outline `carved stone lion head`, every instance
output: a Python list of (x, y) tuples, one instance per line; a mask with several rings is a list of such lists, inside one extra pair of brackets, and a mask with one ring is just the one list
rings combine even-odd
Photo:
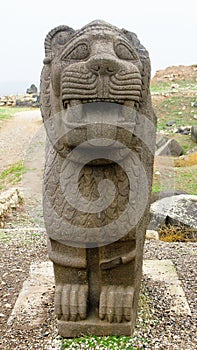
[[(92, 22), (81, 29), (76, 31), (66, 26), (60, 26), (50, 31), (45, 40), (45, 53), (44, 66), (41, 77), (41, 111), (49, 137), (52, 141), (54, 147), (63, 157), (68, 148), (76, 146), (86, 140), (101, 137), (127, 142), (128, 147), (132, 141), (127, 130), (131, 130), (131, 124), (135, 128), (136, 118), (136, 113), (146, 114), (149, 119), (153, 118), (153, 112), (151, 107), (149, 86), (150, 74), (150, 62), (148, 52), (140, 43), (136, 35), (123, 29), (119, 29), (101, 20)], [(59, 129), (53, 132), (53, 120)], [(60, 119), (64, 118), (64, 122)]]

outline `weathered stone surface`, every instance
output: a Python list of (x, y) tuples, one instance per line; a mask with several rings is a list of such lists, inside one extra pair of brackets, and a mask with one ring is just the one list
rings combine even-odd
[(165, 224), (176, 225), (183, 225), (192, 228), (197, 229), (197, 196), (193, 195), (188, 195), (182, 194), (177, 196), (167, 197), (155, 202), (151, 206), (150, 210), (151, 216), (151, 220), (149, 225), (149, 229), (153, 229), (157, 230), (161, 226)]
[(164, 144), (156, 150), (155, 155), (158, 156), (179, 156), (183, 154), (183, 150), (179, 143), (176, 140), (172, 139), (168, 139), (165, 144)]
[(130, 335), (134, 327), (136, 316), (142, 270), (143, 247), (149, 212), (156, 127), (156, 119), (151, 105), (149, 85), (150, 77), (150, 64), (148, 52), (140, 43), (135, 34), (115, 27), (102, 21), (95, 21), (77, 31), (65, 26), (58, 27), (49, 32), (45, 41), (45, 53), (44, 66), (41, 76), (41, 110), (47, 134), (46, 161), (44, 180), (44, 212), (45, 224), (48, 236), (48, 254), (54, 265), (56, 290), (55, 295), (55, 310), (58, 320), (59, 334), (69, 337), (92, 333), (96, 335), (119, 334)]
[(191, 139), (195, 142), (197, 143), (197, 126), (192, 126), (191, 129)]

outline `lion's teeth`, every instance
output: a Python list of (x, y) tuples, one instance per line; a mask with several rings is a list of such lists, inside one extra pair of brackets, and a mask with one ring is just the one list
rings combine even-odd
[(81, 117), (83, 112), (83, 106), (81, 101), (79, 100), (70, 100), (68, 105), (67, 106), (67, 118), (69, 122), (77, 122), (81, 121)]
[(70, 100), (69, 103), (70, 107), (76, 106), (77, 105), (81, 105), (82, 103), (82, 101), (80, 100)]
[(124, 106), (131, 107), (129, 108), (134, 108), (135, 101), (130, 100), (128, 101), (124, 101)]

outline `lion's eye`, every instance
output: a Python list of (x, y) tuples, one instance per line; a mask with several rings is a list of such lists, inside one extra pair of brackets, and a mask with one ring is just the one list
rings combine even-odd
[(133, 52), (132, 54), (132, 51), (125, 45), (121, 43), (115, 46), (115, 51), (117, 55), (120, 59), (129, 60), (136, 60), (137, 58)]
[(74, 49), (64, 56), (63, 59), (67, 59), (76, 60), (86, 59), (89, 55), (89, 51), (88, 46), (84, 43), (77, 45)]

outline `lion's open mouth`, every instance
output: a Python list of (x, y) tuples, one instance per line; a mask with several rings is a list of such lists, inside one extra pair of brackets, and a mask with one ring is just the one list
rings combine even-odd
[(72, 148), (80, 145), (80, 147), (87, 147), (87, 144), (92, 146), (101, 147), (114, 147), (120, 148), (120, 143), (127, 146), (130, 146), (132, 137), (136, 124), (137, 112), (134, 106), (134, 102), (130, 101), (102, 99), (74, 100), (63, 101), (64, 109), (64, 124), (66, 128), (66, 143)]
[(130, 128), (136, 120), (136, 101), (126, 101), (119, 99), (86, 99), (76, 100), (64, 100), (63, 103), (64, 108), (67, 112), (66, 122), (67, 126), (72, 128), (77, 126), (83, 126), (99, 124), (108, 125), (113, 125), (118, 127), (122, 127), (121, 126)]

